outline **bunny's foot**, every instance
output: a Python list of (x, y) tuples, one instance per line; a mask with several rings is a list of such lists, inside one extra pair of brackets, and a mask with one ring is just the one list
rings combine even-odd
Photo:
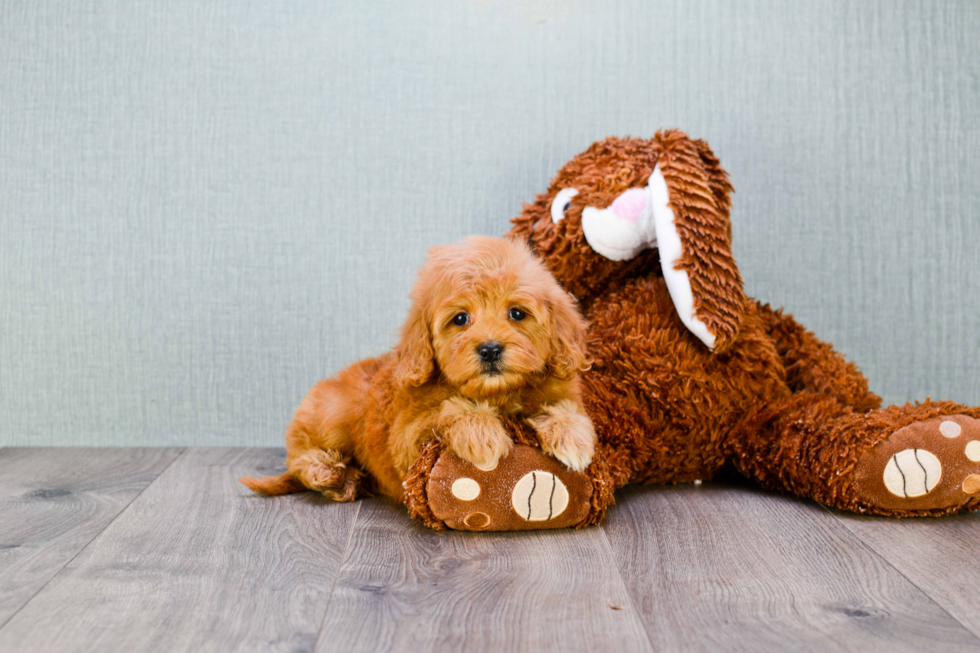
[(944, 514), (980, 504), (980, 421), (962, 414), (931, 418), (910, 424), (898, 430), (863, 455), (855, 468), (855, 489), (864, 501), (899, 514)]

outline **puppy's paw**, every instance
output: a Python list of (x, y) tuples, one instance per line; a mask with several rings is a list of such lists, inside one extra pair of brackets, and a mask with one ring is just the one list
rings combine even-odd
[(439, 429), (446, 444), (461, 458), (483, 469), (491, 469), (510, 452), (513, 444), (500, 421), (496, 410), (488, 404), (456, 398), (452, 398), (443, 402), (439, 418)]
[(563, 400), (552, 406), (545, 407), (542, 413), (527, 420), (537, 433), (543, 450), (552, 455), (574, 471), (582, 471), (591, 463), (595, 453), (596, 435), (591, 421), (588, 416), (580, 412), (578, 405), (569, 400)]
[(332, 500), (340, 502), (353, 500), (357, 497), (363, 472), (350, 464), (339, 451), (312, 449), (302, 455), (296, 462), (297, 474), (300, 480), (307, 488), (320, 493)]

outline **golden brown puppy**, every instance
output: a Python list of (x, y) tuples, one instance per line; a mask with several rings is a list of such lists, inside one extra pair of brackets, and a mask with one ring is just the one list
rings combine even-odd
[(413, 302), (398, 345), (387, 355), (361, 361), (316, 385), (300, 405), (286, 434), (288, 472), (279, 477), (240, 480), (256, 492), (269, 495), (312, 489), (341, 502), (355, 499), (367, 473), (381, 491), (401, 502), (402, 483), (423, 439), (435, 435), (464, 459), (484, 468), (492, 468), (513, 446), (499, 419), (504, 415), (526, 420), (537, 432), (542, 448), (576, 471), (586, 468), (593, 458), (596, 438), (591, 421), (581, 407), (578, 373), (588, 362), (584, 347), (585, 325), (572, 300), (524, 244), (488, 237), (472, 237), (462, 243), (432, 248), (411, 294)]

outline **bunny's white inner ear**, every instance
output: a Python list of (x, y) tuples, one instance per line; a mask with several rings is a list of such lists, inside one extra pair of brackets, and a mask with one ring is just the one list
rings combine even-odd
[(674, 268), (683, 251), (683, 246), (675, 225), (675, 216), (669, 205), (669, 194), (666, 182), (658, 165), (651, 174), (648, 185), (651, 195), (653, 218), (662, 270), (667, 287), (676, 311), (685, 326), (709, 348), (714, 349), (715, 336), (711, 334), (706, 325), (695, 316), (693, 294), (688, 273), (684, 270)]

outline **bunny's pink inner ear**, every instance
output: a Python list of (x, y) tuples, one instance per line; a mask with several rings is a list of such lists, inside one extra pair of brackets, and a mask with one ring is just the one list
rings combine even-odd
[(680, 132), (668, 132), (657, 135), (665, 148), (650, 179), (656, 235), (663, 271), (674, 305), (687, 328), (715, 352), (723, 352), (734, 342), (739, 332), (746, 303), (742, 279), (732, 254), (728, 207), (721, 204), (712, 189), (712, 181), (695, 144)]

